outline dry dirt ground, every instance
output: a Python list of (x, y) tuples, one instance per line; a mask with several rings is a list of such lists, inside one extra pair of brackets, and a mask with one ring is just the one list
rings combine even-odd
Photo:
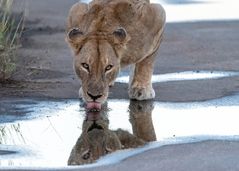
[[(22, 39), (22, 46), (18, 53), (18, 69), (14, 76), (14, 80), (6, 84), (0, 84), (0, 97), (28, 97), (51, 98), (77, 98), (80, 84), (76, 77), (72, 68), (73, 57), (64, 40), (66, 16), (70, 6), (79, 0), (27, 0), (27, 10), (26, 27)], [(239, 71), (239, 21), (213, 21), (211, 22), (171, 23), (166, 25), (165, 34), (155, 66), (155, 73), (159, 74), (193, 70), (224, 71)], [(206, 141), (208, 142), (190, 144), (167, 146), (141, 154), (126, 160), (119, 164), (91, 170), (171, 170), (190, 170), (239, 170), (239, 143), (228, 141)], [(234, 94), (239, 92), (239, 77), (230, 77), (214, 80), (188, 81), (157, 83), (153, 85), (157, 94), (156, 101), (193, 101), (213, 99), (228, 95)], [(110, 98), (128, 98), (126, 84), (117, 83), (111, 90)], [(122, 72), (128, 72), (127, 69)], [(149, 162), (141, 162), (145, 160)]]

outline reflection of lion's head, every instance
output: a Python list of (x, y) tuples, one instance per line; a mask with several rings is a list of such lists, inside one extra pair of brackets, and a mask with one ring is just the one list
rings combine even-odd
[(88, 163), (92, 163), (101, 157), (107, 154), (115, 151), (121, 149), (135, 148), (146, 144), (146, 142), (155, 141), (156, 137), (153, 124), (151, 115), (153, 108), (153, 101), (135, 101), (131, 100), (129, 105), (130, 121), (132, 125), (133, 134), (127, 131), (120, 128), (116, 130), (110, 130), (109, 126), (107, 103), (102, 106), (102, 110), (99, 112), (86, 111), (86, 117), (83, 123), (81, 136), (78, 139), (71, 152), (70, 156), (68, 160), (68, 165), (79, 165)]
[(84, 121), (83, 126), (83, 131), (80, 137), (77, 141), (71, 153), (68, 161), (68, 165), (79, 165), (84, 164), (91, 163), (96, 160), (101, 156), (103, 156), (116, 150), (121, 149), (121, 144), (119, 139), (116, 134), (112, 131), (108, 129), (108, 121), (103, 119), (98, 119), (100, 120), (92, 121), (88, 120)]
[(110, 8), (102, 10), (104, 8), (103, 5), (96, 4), (92, 4), (89, 10), (88, 4), (78, 3), (72, 7), (69, 15), (68, 22), (68, 33), (66, 39), (73, 51), (75, 56), (74, 61), (74, 67), (76, 72), (78, 76), (82, 82), (82, 87), (80, 93), (84, 100), (88, 102), (92, 102), (93, 101), (97, 102), (102, 103), (107, 99), (109, 86), (112, 85), (120, 69), (120, 63), (121, 53), (124, 48), (126, 44), (130, 39), (128, 34), (126, 30), (114, 21), (111, 21), (112, 19), (111, 15), (105, 15), (106, 11), (112, 13), (112, 9)]

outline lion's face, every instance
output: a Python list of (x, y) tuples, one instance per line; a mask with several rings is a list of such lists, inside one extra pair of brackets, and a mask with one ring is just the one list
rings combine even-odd
[(127, 34), (125, 28), (118, 28), (114, 30), (110, 33), (105, 33), (97, 31), (92, 32), (88, 33), (84, 33), (78, 28), (74, 28), (69, 31), (67, 40), (73, 50), (75, 55), (74, 62), (74, 66), (76, 73), (82, 82), (82, 86), (80, 90), (80, 96), (88, 103), (97, 103), (102, 104), (107, 99), (109, 90), (109, 86), (113, 84), (114, 80), (115, 80), (120, 69), (120, 58), (122, 50), (125, 44), (128, 40)]
[(85, 120), (83, 124), (83, 131), (80, 137), (77, 141), (73, 149), (69, 158), (68, 163), (70, 165), (79, 165), (89, 163), (91, 163), (100, 158), (100, 157), (117, 150), (121, 148), (121, 144), (119, 139), (116, 134), (112, 131), (108, 129), (108, 120), (101, 117), (100, 119), (96, 120)]
[(76, 54), (74, 65), (75, 70), (79, 78), (81, 79), (82, 83), (81, 95), (86, 102), (95, 102), (102, 103), (108, 98), (108, 93), (109, 85), (113, 83), (119, 71), (120, 63), (119, 59), (116, 55), (112, 46), (105, 40), (88, 40), (82, 47), (78, 54)]

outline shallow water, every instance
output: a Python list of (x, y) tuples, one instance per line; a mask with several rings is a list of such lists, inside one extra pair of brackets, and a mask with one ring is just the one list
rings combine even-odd
[[(150, 2), (155, 3), (159, 3), (163, 5), (167, 14), (167, 22), (176, 22), (195, 21), (201, 21), (222, 20), (238, 20), (239, 18), (239, 12), (237, 9), (239, 2), (234, 0), (150, 0)], [(220, 11), (222, 12), (217, 12)]]
[[(156, 75), (154, 74), (152, 77), (152, 83), (166, 82), (175, 81), (179, 81), (196, 80), (200, 80), (217, 79), (227, 77), (229, 77), (238, 76), (239, 74), (238, 72), (231, 72), (213, 71), (208, 71), (204, 70), (206, 71), (187, 71), (175, 73), (171, 73)], [(116, 82), (124, 83), (128, 83), (129, 81), (129, 76), (120, 75), (116, 80)]]
[[(24, 100), (17, 100), (12, 99), (2, 101), (1, 107), (5, 112), (1, 113), (0, 136), (1, 148), (0, 157), (0, 166), (28, 166), (55, 167), (66, 166), (68, 158), (73, 147), (82, 132), (82, 124), (85, 117), (85, 113), (78, 100), (50, 101), (26, 99)], [(109, 130), (116, 130), (120, 128), (143, 139), (152, 140), (156, 138), (159, 143), (157, 146), (167, 143), (170, 138), (169, 144), (173, 142), (189, 142), (193, 139), (201, 140), (207, 138), (212, 138), (215, 136), (219, 138), (233, 137), (239, 135), (238, 125), (239, 113), (239, 95), (235, 95), (219, 99), (202, 102), (176, 103), (171, 103), (147, 101), (142, 102), (123, 100), (108, 100), (108, 106), (110, 109), (108, 113), (109, 125)], [(107, 162), (117, 161), (123, 157), (132, 155), (136, 152), (131, 151), (124, 155), (118, 152), (110, 158)], [(13, 104), (18, 109), (18, 113), (8, 113), (6, 109)], [(153, 148), (155, 143), (145, 149)], [(148, 124), (141, 124), (142, 122)]]
[[(101, 113), (93, 114), (86, 113), (85, 109), (80, 101), (75, 99), (59, 100), (37, 99), (2, 99), (0, 105), (0, 166), (5, 167), (19, 167), (17, 166), (32, 167), (38, 166), (45, 167), (62, 167), (67, 166), (67, 162), (73, 147), (80, 136), (85, 138), (94, 130), (109, 132), (117, 136), (121, 144), (118, 149), (124, 149), (111, 154), (100, 160), (96, 164), (83, 166), (84, 167), (89, 167), (118, 162), (123, 159), (146, 150), (167, 144), (184, 143), (199, 141), (207, 139), (239, 139), (238, 121), (239, 117), (239, 95), (224, 97), (219, 99), (197, 102), (178, 103), (154, 101), (136, 101), (112, 99), (107, 102)], [(161, 82), (211, 79), (219, 79), (225, 77), (239, 76), (237, 72), (210, 71), (185, 71), (187, 72), (173, 73), (153, 76), (153, 83)], [(129, 142), (125, 142), (120, 139), (119, 129), (124, 130), (124, 135), (128, 135)], [(137, 142), (134, 147), (144, 144), (149, 144), (136, 150), (126, 148), (131, 148), (130, 141)], [(126, 83), (128, 78), (121, 74), (117, 80), (119, 82)], [(97, 142), (104, 140), (104, 136), (98, 137)], [(84, 152), (78, 150), (76, 154), (84, 154)], [(90, 125), (82, 130), (83, 124)], [(94, 161), (100, 157), (98, 156)], [(92, 149), (95, 143), (93, 143)]]

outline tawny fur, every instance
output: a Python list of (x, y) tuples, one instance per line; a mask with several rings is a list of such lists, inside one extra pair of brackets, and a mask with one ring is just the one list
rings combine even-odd
[[(77, 3), (70, 9), (67, 25), (67, 34), (66, 39), (74, 53), (74, 66), (77, 74), (82, 82), (82, 86), (81, 95), (85, 101), (89, 102), (94, 100), (87, 94), (91, 94), (100, 97), (95, 101), (103, 103), (108, 97), (109, 86), (113, 85), (119, 71), (123, 66), (132, 65), (133, 69), (130, 80), (129, 87), (129, 98), (140, 100), (150, 99), (155, 97), (155, 93), (152, 87), (151, 79), (155, 57), (160, 45), (165, 23), (165, 12), (161, 5), (157, 4), (150, 4), (148, 0), (94, 0), (89, 4)], [(69, 36), (69, 33), (75, 28), (80, 29), (80, 34), (73, 34), (73, 36)], [(82, 67), (83, 62), (89, 65), (89, 70)], [(110, 70), (106, 72), (106, 67), (110, 65), (114, 66)], [(121, 33), (116, 33), (117, 29), (121, 29)], [(122, 34), (122, 30), (125, 31), (126, 34)]]

